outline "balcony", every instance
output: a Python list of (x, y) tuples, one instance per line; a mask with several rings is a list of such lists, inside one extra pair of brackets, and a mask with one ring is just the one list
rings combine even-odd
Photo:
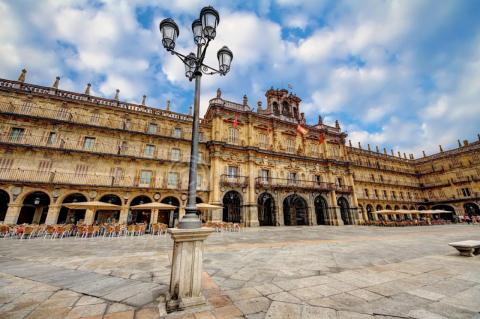
[[(107, 154), (119, 156), (127, 156), (139, 158), (177, 162), (189, 163), (190, 159), (190, 154), (183, 154), (177, 157), (172, 157), (171, 153), (166, 150), (162, 151), (157, 150), (152, 153), (145, 153), (143, 146), (138, 145), (118, 146), (121, 140), (113, 140), (107, 143), (96, 141), (91, 145), (87, 145), (82, 142), (66, 139), (59, 137), (53, 140), (49, 139), (48, 136), (23, 135), (21, 136), (11, 136), (7, 134), (0, 135), (0, 143), (7, 144), (50, 148), (54, 149), (87, 152), (102, 154)], [(198, 158), (198, 164), (208, 165), (208, 159), (204, 158)]]
[(255, 179), (257, 188), (284, 189), (302, 189), (318, 191), (330, 191), (335, 190), (335, 186), (333, 183), (321, 182), (302, 180), (298, 180), (282, 178), (272, 178), (258, 177)]
[(353, 188), (352, 186), (342, 185), (335, 185), (335, 191), (338, 193), (351, 193), (353, 192)]
[(369, 183), (383, 185), (391, 185), (408, 187), (419, 188), (420, 186), (419, 184), (411, 182), (400, 181), (391, 179), (375, 180), (374, 180), (367, 178), (363, 178), (355, 177), (354, 181), (357, 183), (357, 182), (364, 183)]
[[(149, 184), (142, 184), (139, 178), (133, 178), (129, 176), (117, 176), (97, 174), (77, 174), (72, 172), (41, 171), (17, 169), (0, 169), (0, 181), (14, 182), (18, 182), (34, 184), (75, 185), (79, 185), (93, 187), (109, 187), (124, 188), (157, 189), (167, 189), (167, 180), (162, 178), (152, 179)], [(182, 185), (188, 185), (188, 183), (184, 183), (180, 180), (175, 189), (179, 191), (187, 191), (187, 189), (182, 189)], [(209, 191), (208, 185), (202, 184), (196, 189), (200, 191)]]
[(221, 174), (220, 182), (221, 186), (236, 187), (241, 187), (243, 188), (248, 186), (248, 178), (247, 176), (243, 176), (231, 175), (223, 174), (222, 176)]
[(166, 137), (178, 139), (191, 139), (191, 132), (184, 130), (178, 135), (171, 127), (162, 127), (157, 129), (156, 132), (149, 132), (147, 121), (133, 120), (127, 122), (120, 118), (112, 116), (93, 117), (93, 114), (84, 114), (81, 110), (77, 111), (69, 109), (67, 110), (51, 105), (44, 105), (40, 106), (33, 104), (27, 106), (19, 104), (9, 103), (0, 103), (0, 112), (10, 114), (24, 115), (33, 117), (50, 119), (58, 121), (91, 126), (102, 128), (108, 128), (150, 135)]

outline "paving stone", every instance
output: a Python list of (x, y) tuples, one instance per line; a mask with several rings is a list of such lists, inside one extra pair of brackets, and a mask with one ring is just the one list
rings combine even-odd
[(135, 308), (124, 304), (118, 303), (114, 303), (109, 305), (106, 312), (107, 314), (119, 312), (124, 312), (132, 310), (136, 309)]
[(373, 316), (368, 314), (364, 314), (355, 312), (343, 311), (338, 311), (337, 313), (337, 317), (335, 318), (342, 319), (371, 319), (376, 318)]
[(274, 301), (271, 305), (266, 314), (265, 318), (272, 319), (290, 319), (301, 318), (302, 310), (302, 306), (297, 304), (287, 303)]
[(204, 311), (196, 313), (195, 312), (194, 317), (196, 319), (216, 319), (215, 315), (211, 312), (209, 311)]
[(430, 300), (435, 301), (445, 298), (445, 296), (437, 293), (422, 289), (417, 289), (413, 290), (409, 290), (408, 293), (416, 296)]
[(70, 307), (51, 307), (47, 308), (40, 306), (32, 312), (25, 318), (30, 319), (61, 319), (65, 318), (72, 308)]
[(208, 298), (208, 302), (215, 308), (222, 307), (228, 305), (232, 303), (230, 299), (226, 296), (220, 295), (216, 295)]
[(102, 303), (104, 302), (104, 300), (99, 298), (88, 296), (84, 296), (80, 298), (75, 305), (75, 306), (90, 305)]
[(100, 316), (100, 318), (104, 314), (107, 307), (107, 304), (103, 303), (102, 304), (88, 305), (81, 306), (75, 307), (70, 311), (66, 317), (68, 319), (74, 319), (86, 317)]
[(282, 292), (274, 294), (273, 294), (266, 296), (273, 301), (278, 301), (283, 302), (300, 304), (304, 303), (303, 301), (298, 298), (287, 292)]
[(129, 311), (117, 312), (107, 314), (103, 316), (103, 319), (133, 319), (135, 314), (136, 313), (132, 310)]
[(365, 289), (356, 289), (358, 290), (347, 291), (349, 292), (347, 293), (365, 300), (366, 301), (371, 301), (383, 298), (384, 297), (380, 295), (369, 291)]
[(268, 298), (263, 297), (259, 297), (257, 298), (252, 298), (238, 301), (234, 302), (235, 306), (245, 315), (246, 314), (252, 314), (260, 312), (265, 312), (267, 311), (269, 307), (271, 302)]
[(240, 317), (242, 316), (242, 312), (236, 307), (233, 305), (228, 305), (230, 306), (219, 307), (221, 308), (216, 308), (213, 312), (217, 319), (229, 319), (233, 318)]
[(447, 319), (449, 318), (433, 313), (428, 311), (424, 309), (419, 309), (417, 310), (411, 310), (411, 311), (407, 313), (407, 316), (418, 319)]
[(258, 291), (264, 296), (280, 292), (282, 292), (282, 289), (277, 286), (277, 285), (269, 283), (266, 283), (262, 285), (255, 285), (254, 288)]
[(299, 289), (289, 291), (291, 294), (302, 300), (307, 300), (315, 298), (324, 297), (341, 293), (341, 291), (337, 290), (334, 288), (330, 287), (327, 285), (319, 285), (321, 286), (316, 286)]
[(135, 319), (155, 319), (159, 318), (159, 314), (157, 309), (152, 307), (153, 308), (144, 308), (139, 310), (135, 312)]
[(229, 290), (225, 292), (228, 297), (233, 301), (236, 301), (245, 299), (249, 299), (259, 297), (261, 297), (261, 294), (255, 289), (251, 287), (247, 287), (249, 288), (244, 288), (232, 290)]

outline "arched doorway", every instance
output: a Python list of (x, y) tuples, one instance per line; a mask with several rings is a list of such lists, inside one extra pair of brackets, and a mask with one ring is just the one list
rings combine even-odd
[(340, 209), (341, 217), (345, 225), (350, 225), (354, 224), (354, 220), (351, 215), (349, 205), (347, 199), (343, 198), (345, 197), (340, 197), (339, 199), (338, 197), (337, 203)]
[(480, 216), (480, 209), (477, 204), (473, 203), (468, 203), (464, 204), (465, 215), (468, 215), (469, 217), (476, 216)]
[(391, 206), (390, 205), (386, 205), (386, 210), (392, 210)]
[[(150, 224), (151, 216), (151, 212), (150, 208), (145, 210), (130, 210), (129, 216), (128, 219), (128, 224), (133, 224), (137, 223)], [(144, 204), (151, 203), (152, 201), (149, 197), (144, 195), (136, 196), (131, 202), (129, 207)]]
[(179, 218), (179, 212), (180, 202), (177, 198), (172, 196), (169, 196), (161, 200), (161, 203), (172, 205), (177, 207), (173, 212), (169, 211), (159, 211), (158, 220), (159, 223), (167, 224), (170, 227), (174, 227), (176, 222)]
[(241, 196), (238, 192), (234, 191), (229, 191), (224, 195), (223, 200), (223, 221), (226, 222), (241, 223), (241, 212), (242, 200)]
[[(62, 206), (60, 210), (58, 219), (56, 224), (75, 224), (85, 218), (85, 214), (86, 210), (84, 209), (71, 209)], [(65, 197), (62, 204), (82, 202), (88, 202), (87, 198), (81, 193), (74, 193)]]
[(8, 203), (9, 205), (10, 198), (7, 192), (3, 190), (0, 190), (0, 221), (4, 221), (5, 219), (8, 208)]
[(258, 217), (260, 226), (276, 226), (275, 213), (275, 205), (274, 200), (272, 195), (268, 193), (262, 193), (258, 198), (257, 202), (258, 206)]
[(454, 220), (455, 212), (454, 208), (452, 206), (443, 204), (442, 205), (438, 205), (432, 206), (432, 210), (441, 210), (448, 211), (448, 213), (433, 214), (432, 218), (433, 217), (435, 219)]
[(286, 226), (303, 225), (307, 225), (307, 212), (308, 206), (306, 201), (300, 196), (296, 194), (292, 194), (285, 198), (283, 202), (284, 223)]
[(374, 219), (373, 213), (373, 209), (372, 205), (368, 204), (366, 207), (367, 215), (367, 217), (369, 221), (373, 221)]
[(316, 219), (317, 219), (317, 225), (324, 225), (328, 224), (328, 219), (329, 221), (328, 214), (328, 206), (327, 202), (323, 196), (319, 195), (315, 198), (314, 202)]
[(422, 205), (418, 207), (418, 210), (422, 211), (420, 210), (426, 210), (426, 207)]
[(408, 207), (405, 205), (403, 205), (402, 208), (404, 210), (408, 210)]
[(38, 191), (32, 193), (25, 197), (17, 222), (17, 224), (41, 224), (45, 223), (46, 218), (48, 211), (48, 207), (50, 203), (50, 199), (48, 195), (42, 191)]
[[(120, 208), (117, 210), (97, 210), (95, 216), (95, 222), (99, 224), (104, 223), (115, 223), (119, 221), (120, 212)], [(113, 194), (109, 194), (101, 197), (100, 200), (102, 202), (121, 206), (122, 202), (119, 196)]]
[(394, 208), (394, 210), (398, 210), (401, 208), (397, 205), (395, 205)]

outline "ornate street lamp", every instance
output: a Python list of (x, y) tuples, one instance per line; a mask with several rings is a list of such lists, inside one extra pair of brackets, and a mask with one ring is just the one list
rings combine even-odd
[(179, 228), (187, 229), (200, 228), (201, 222), (197, 215), (196, 202), (197, 174), (199, 127), (200, 82), (202, 74), (206, 74), (210, 75), (215, 74), (225, 75), (229, 72), (231, 63), (233, 58), (233, 53), (225, 46), (218, 51), (217, 56), (219, 63), (218, 70), (203, 63), (205, 55), (210, 42), (216, 37), (216, 29), (219, 23), (219, 14), (213, 7), (209, 6), (201, 10), (199, 19), (193, 20), (192, 27), (193, 39), (197, 47), (197, 53), (191, 53), (186, 56), (174, 50), (176, 40), (179, 34), (179, 29), (176, 23), (170, 18), (162, 20), (159, 26), (162, 37), (162, 43), (165, 49), (173, 55), (176, 55), (185, 64), (185, 75), (191, 81), (195, 78), (195, 90), (192, 131), (191, 155), (190, 162), (189, 177), (188, 196), (185, 215), (179, 224)]

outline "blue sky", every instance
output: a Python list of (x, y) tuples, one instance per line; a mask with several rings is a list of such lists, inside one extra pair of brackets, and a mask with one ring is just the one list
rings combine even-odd
[(418, 155), (425, 149), (428, 154), (438, 150), (439, 143), (446, 148), (456, 147), (458, 139), (475, 140), (480, 132), (480, 1), (424, 1), (420, 0), (386, 1), (261, 0), (257, 1), (135, 0), (78, 0), (48, 1), (22, 0), (14, 1), (0, 0), (0, 77), (16, 79), (21, 68), (28, 69), (27, 81), (50, 86), (57, 75), (61, 76), (60, 88), (82, 92), (88, 82), (92, 83), (93, 94), (112, 98), (118, 87), (121, 99), (138, 103), (146, 93), (148, 105), (163, 108), (169, 99), (175, 111), (187, 112), (193, 100), (193, 85), (184, 76), (183, 64), (162, 49), (158, 24), (164, 17), (173, 17), (180, 26), (179, 50), (186, 53), (194, 50), (190, 24), (204, 5), (213, 5), (221, 16), (216, 38), (209, 51), (207, 62), (216, 67), (216, 51), (223, 45), (229, 46), (234, 54), (232, 70), (226, 77), (204, 76), (202, 80), (202, 111), (219, 86), (225, 98), (239, 102), (246, 93), (253, 108), (259, 100), (265, 104), (264, 92), (271, 87), (284, 88), (291, 83), (294, 92), (303, 100), (302, 109), (312, 125), (321, 114), (329, 124), (338, 119), (354, 144), (360, 142)]

